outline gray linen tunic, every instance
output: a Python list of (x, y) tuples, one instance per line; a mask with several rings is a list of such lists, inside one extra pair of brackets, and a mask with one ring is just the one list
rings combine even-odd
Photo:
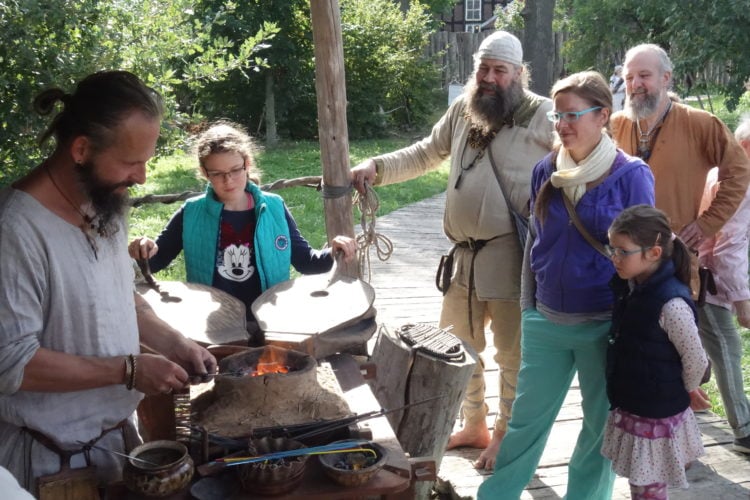
[[(0, 464), (10, 470), (24, 487), (33, 491), (36, 476), (58, 472), (60, 463), (57, 457), (19, 429), (24, 426), (40, 431), (65, 449), (81, 448), (75, 441), (88, 441), (127, 417), (134, 423), (133, 414), (142, 394), (117, 385), (82, 391), (52, 393), (19, 391), (26, 365), (39, 347), (78, 355), (108, 357), (140, 352), (133, 292), (133, 268), (126, 249), (127, 237), (124, 221), (116, 234), (108, 240), (97, 236), (98, 260), (80, 229), (64, 221), (26, 193), (10, 188), (0, 191)], [(93, 450), (92, 459), (102, 480), (118, 479), (121, 461), (111, 455)], [(102, 445), (123, 452), (122, 433), (113, 431), (102, 441)], [(82, 455), (76, 455), (72, 467), (83, 466)]]

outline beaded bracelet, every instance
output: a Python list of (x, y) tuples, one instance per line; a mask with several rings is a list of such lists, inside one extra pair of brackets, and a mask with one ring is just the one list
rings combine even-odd
[(135, 387), (135, 382), (137, 365), (135, 356), (133, 354), (129, 354), (128, 359), (131, 370), (130, 371), (130, 376), (127, 382), (126, 386), (128, 390), (133, 390)]
[(125, 365), (125, 371), (124, 384), (127, 388), (127, 386), (132, 377), (132, 365), (130, 362), (129, 356), (124, 357)]

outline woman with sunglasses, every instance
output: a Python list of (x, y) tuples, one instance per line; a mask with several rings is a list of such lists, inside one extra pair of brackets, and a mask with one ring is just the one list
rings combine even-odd
[(552, 426), (576, 374), (580, 386), (583, 414), (583, 425), (569, 463), (567, 499), (605, 500), (611, 498), (614, 477), (610, 461), (599, 453), (609, 406), (606, 391), (606, 354), (614, 298), (608, 283), (615, 270), (604, 248), (610, 224), (622, 210), (632, 205), (654, 204), (654, 178), (644, 162), (617, 149), (609, 135), (609, 120), (612, 109), (612, 95), (606, 80), (598, 72), (588, 71), (574, 74), (557, 82), (552, 88), (553, 108), (547, 116), (555, 125), (557, 140), (555, 149), (534, 167), (531, 185), (531, 232), (526, 244), (522, 282), (522, 361), (518, 379), (517, 394), (507, 432), (498, 454), (494, 473), (479, 489), (479, 499), (518, 499), (535, 472)]
[(263, 291), (290, 278), (290, 263), (301, 274), (318, 274), (330, 270), (333, 264), (333, 252), (342, 251), (345, 261), (351, 261), (356, 253), (356, 243), (351, 237), (337, 236), (331, 241), (331, 248), (314, 250), (300, 233), (292, 216), (280, 196), (259, 189), (260, 177), (255, 160), (256, 147), (253, 140), (239, 125), (224, 120), (213, 124), (195, 138), (194, 148), (199, 164), (199, 172), (208, 182), (205, 194), (189, 199), (173, 216), (155, 242), (147, 237), (136, 238), (129, 244), (129, 254), (136, 259), (149, 259), (150, 270), (155, 273), (166, 267), (180, 252), (184, 250), (187, 281), (214, 286), (244, 301), (252, 343), (259, 344), (259, 337), (250, 305)]

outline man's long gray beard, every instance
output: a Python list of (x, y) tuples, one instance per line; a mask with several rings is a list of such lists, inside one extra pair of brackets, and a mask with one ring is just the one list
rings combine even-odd
[(629, 119), (634, 121), (646, 118), (654, 114), (658, 109), (661, 98), (661, 94), (645, 93), (647, 94), (641, 94), (642, 99), (635, 101), (632, 99), (630, 94), (627, 94), (625, 103), (624, 110)]
[[(486, 132), (499, 129), (506, 123), (512, 120), (512, 114), (521, 101), (524, 91), (520, 80), (513, 81), (506, 91), (496, 85), (477, 81), (472, 77), (467, 83), (467, 108), (472, 125), (480, 127)], [(486, 89), (491, 89), (495, 93), (487, 95), (482, 92)]]

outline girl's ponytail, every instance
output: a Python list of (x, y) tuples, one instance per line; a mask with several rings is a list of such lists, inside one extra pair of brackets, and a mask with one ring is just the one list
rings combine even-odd
[(675, 276), (682, 282), (690, 288), (691, 282), (691, 252), (681, 239), (678, 236), (674, 235), (673, 244), (673, 249), (671, 257), (674, 264), (675, 272)]

